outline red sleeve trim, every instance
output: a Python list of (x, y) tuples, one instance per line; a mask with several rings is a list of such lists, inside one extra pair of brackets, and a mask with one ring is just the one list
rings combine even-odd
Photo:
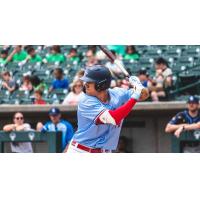
[[(127, 114), (129, 114), (136, 103), (137, 101), (135, 99), (131, 98), (129, 101), (115, 110), (109, 110), (109, 112), (113, 119), (115, 120), (116, 124), (116, 125), (120, 125), (121, 121), (126, 117), (129, 115)], [(96, 124), (104, 124), (100, 119), (100, 117), (102, 113), (103, 112), (101, 112), (96, 119)]]

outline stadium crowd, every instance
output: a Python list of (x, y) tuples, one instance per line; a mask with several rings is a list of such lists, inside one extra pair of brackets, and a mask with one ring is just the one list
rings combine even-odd
[[(116, 87), (129, 88), (130, 86), (120, 69), (115, 66), (115, 64), (108, 60), (104, 53), (95, 45), (87, 46), (62, 46), (57, 45), (49, 46), (39, 45), (35, 46), (31, 45), (19, 45), (15, 46), (1, 46), (0, 63), (1, 78), (0, 85), (0, 104), (54, 104), (58, 103), (66, 105), (76, 105), (83, 90), (83, 85), (78, 79), (83, 75), (86, 68), (99, 64), (101, 64), (110, 69), (113, 77), (110, 88)], [(149, 88), (151, 95), (148, 101), (156, 101), (169, 100), (169, 92), (174, 86), (174, 75), (169, 61), (161, 56), (159, 52), (154, 57), (154, 61), (150, 60), (146, 63), (142, 63), (143, 54), (137, 50), (135, 46), (131, 45), (127, 46), (119, 45), (107, 45), (115, 57), (126, 66), (130, 74), (137, 74), (144, 86)]]

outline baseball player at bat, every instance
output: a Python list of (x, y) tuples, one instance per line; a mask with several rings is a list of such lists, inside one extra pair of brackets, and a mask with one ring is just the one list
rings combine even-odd
[(82, 97), (79, 103), (78, 108), (78, 130), (74, 135), (69, 145), (68, 152), (85, 152), (94, 153), (111, 152), (117, 148), (118, 142), (123, 121), (127, 116), (140, 98), (142, 91), (144, 88), (137, 77), (133, 76), (129, 77), (129, 82), (134, 87), (128, 90), (119, 88), (110, 89), (111, 78), (111, 73), (106, 67), (102, 66), (94, 66), (86, 69), (84, 76), (80, 79), (84, 82), (84, 87), (85, 93)]

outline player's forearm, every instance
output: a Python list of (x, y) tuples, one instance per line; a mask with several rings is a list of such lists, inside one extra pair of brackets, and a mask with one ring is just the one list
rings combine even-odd
[(15, 51), (12, 51), (10, 55), (7, 57), (6, 61), (9, 62), (11, 61), (15, 53)]
[(106, 110), (102, 112), (98, 117), (96, 121), (96, 124), (108, 124), (119, 125), (124, 118), (128, 116), (128, 114), (129, 114), (136, 103), (137, 101), (135, 99), (131, 98), (129, 101), (115, 110)]
[(199, 123), (187, 124), (184, 126), (184, 129), (187, 130), (193, 130), (200, 129), (200, 121)]
[(181, 124), (175, 125), (171, 124), (167, 124), (166, 129), (165, 127), (165, 132), (168, 133), (173, 133), (179, 128), (188, 124)]
[(16, 128), (15, 124), (7, 124), (9, 125), (5, 125), (3, 128), (3, 132), (4, 131), (8, 132), (6, 131), (12, 131), (16, 129)]
[(12, 88), (8, 86), (7, 88), (9, 92), (13, 92), (15, 89), (15, 87), (12, 87)]

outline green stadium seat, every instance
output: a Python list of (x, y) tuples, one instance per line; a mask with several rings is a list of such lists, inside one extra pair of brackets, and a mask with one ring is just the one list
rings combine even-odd
[(142, 57), (139, 62), (141, 64), (154, 64), (154, 58), (150, 57)]
[(176, 96), (175, 99), (177, 101), (187, 101), (189, 97), (189, 95), (182, 95), (180, 96)]
[(200, 54), (200, 47), (194, 46), (191, 47), (185, 50), (184, 55), (186, 55), (194, 57), (198, 57)]
[(171, 47), (166, 51), (165, 55), (176, 56), (180, 57), (179, 56), (181, 55), (182, 51), (182, 49), (177, 47)]
[(22, 102), (18, 99), (10, 99), (7, 101), (3, 103), (6, 104), (11, 104), (14, 105), (12, 104), (16, 105), (20, 105), (21, 103)]
[(49, 69), (44, 70), (46, 69), (43, 69), (39, 70), (35, 70), (33, 73), (33, 75), (35, 75), (39, 77), (41, 79), (46, 79), (50, 76), (51, 72)]
[(9, 71), (14, 73), (15, 71), (20, 70), (20, 68), (17, 63), (11, 63), (13, 62), (9, 63), (8, 63), (5, 68), (5, 70)]
[(29, 99), (25, 99), (21, 100), (21, 102), (20, 103), (25, 105), (29, 105), (34, 103), (32, 101), (29, 97)]
[(79, 45), (77, 48), (78, 52), (86, 52), (88, 50), (88, 46), (86, 45)]
[(53, 104), (53, 99), (49, 98), (43, 98), (47, 104)]
[(151, 49), (149, 49), (146, 53), (145, 55), (148, 56), (157, 57), (161, 56), (161, 55), (163, 51), (163, 50), (155, 48)]
[(190, 56), (181, 56), (177, 61), (177, 63), (183, 64), (189, 66), (187, 67), (192, 67), (194, 62), (194, 58)]
[(7, 90), (0, 90), (0, 103), (6, 102), (9, 101), (10, 96), (10, 92)]
[(10, 97), (12, 99), (20, 99), (18, 100), (28, 99), (30, 94), (29, 91), (23, 91), (17, 90), (13, 92)]
[(60, 103), (63, 101), (68, 92), (68, 90), (66, 89), (55, 89), (57, 90), (53, 90), (49, 95), (49, 98), (53, 100), (54, 101), (58, 100)]
[(187, 69), (188, 69), (188, 66), (184, 64), (180, 63), (175, 63), (172, 68), (172, 70), (174, 73), (178, 73)]

